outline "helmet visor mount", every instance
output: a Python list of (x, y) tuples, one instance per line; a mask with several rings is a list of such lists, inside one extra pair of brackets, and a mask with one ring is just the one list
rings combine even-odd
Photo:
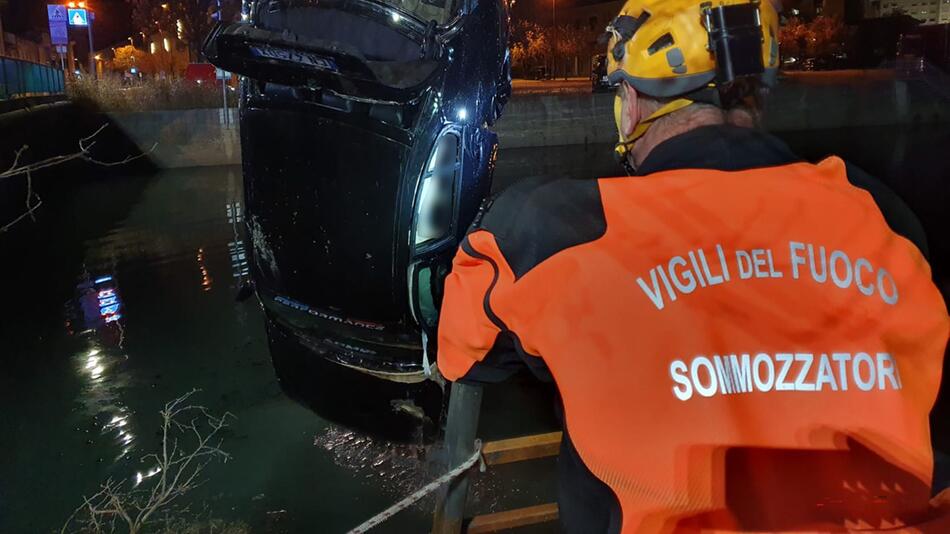
[(708, 48), (715, 58), (716, 72), (715, 80), (717, 87), (723, 88), (739, 78), (752, 77), (760, 78), (765, 72), (762, 55), (762, 45), (764, 37), (758, 3), (713, 6), (709, 2), (702, 4), (703, 22), (709, 37)]

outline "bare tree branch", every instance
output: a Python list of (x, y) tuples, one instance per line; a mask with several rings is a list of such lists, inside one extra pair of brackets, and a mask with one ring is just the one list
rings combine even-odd
[(104, 124), (90, 135), (82, 138), (78, 141), (79, 151), (71, 154), (54, 156), (29, 164), (21, 164), (20, 160), (24, 153), (29, 149), (29, 145), (24, 145), (15, 152), (13, 161), (10, 167), (4, 171), (0, 171), (0, 180), (21, 176), (26, 176), (27, 183), (26, 212), (0, 227), (0, 235), (28, 216), (35, 221), (34, 213), (42, 204), (42, 199), (32, 191), (32, 173), (75, 160), (79, 160), (100, 166), (109, 167), (122, 165), (147, 156), (153, 152), (158, 143), (153, 144), (148, 150), (136, 155), (130, 155), (119, 161), (110, 162), (98, 160), (91, 155), (91, 150), (97, 142), (96, 138), (109, 124)]
[[(162, 429), (161, 452), (143, 455), (140, 462), (156, 464), (144, 478), (139, 472), (134, 485), (127, 481), (115, 482), (111, 478), (101, 485), (99, 492), (87, 498), (67, 519), (61, 530), (61, 534), (78, 531), (99, 533), (110, 532), (114, 529), (105, 523), (113, 524), (118, 518), (130, 534), (138, 534), (164, 511), (166, 515), (176, 500), (202, 483), (199, 479), (210, 462), (219, 459), (226, 461), (231, 457), (220, 448), (221, 442), (220, 432), (228, 427), (232, 414), (226, 413), (220, 417), (212, 415), (205, 407), (186, 403), (198, 390), (192, 391), (166, 404), (160, 412)], [(179, 448), (179, 433), (190, 443), (186, 448)]]

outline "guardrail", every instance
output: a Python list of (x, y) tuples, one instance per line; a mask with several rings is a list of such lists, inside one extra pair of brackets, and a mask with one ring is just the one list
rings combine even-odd
[(24, 60), (5, 57), (0, 57), (0, 100), (24, 96), (35, 96), (65, 93), (65, 80), (63, 71), (57, 68)]

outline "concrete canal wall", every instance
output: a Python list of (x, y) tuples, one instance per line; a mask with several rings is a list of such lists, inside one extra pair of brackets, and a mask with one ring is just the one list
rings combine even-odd
[[(797, 73), (786, 76), (768, 99), (765, 112), (765, 128), (778, 132), (921, 123), (950, 122), (950, 83), (933, 75), (898, 76), (892, 71), (846, 71), (842, 72)], [(516, 148), (609, 143), (616, 139), (612, 116), (612, 93), (516, 94), (506, 107), (503, 117), (495, 127), (503, 148)], [(234, 120), (225, 128), (221, 110), (191, 110), (186, 111), (113, 114), (108, 116), (142, 147), (158, 142), (153, 159), (158, 166), (170, 167), (240, 163), (239, 137)]]
[[(765, 112), (765, 128), (779, 132), (922, 123), (950, 122), (950, 83), (945, 75), (898, 76), (892, 71), (844, 71), (840, 72), (797, 73), (785, 76), (778, 88), (770, 95)], [(236, 110), (230, 110), (228, 123), (220, 109), (110, 113), (97, 113), (61, 105), (33, 113), (29, 121), (45, 125), (43, 131), (72, 132), (76, 128), (59, 129), (52, 126), (83, 114), (82, 124), (111, 123), (113, 132), (120, 133), (144, 151), (154, 147), (149, 158), (156, 167), (166, 168), (240, 164), (240, 143)], [(504, 149), (570, 145), (611, 143), (616, 139), (612, 116), (612, 94), (562, 93), (558, 94), (515, 94), (495, 128)], [(12, 138), (6, 130), (0, 137)]]
[(106, 113), (106, 119), (120, 129), (143, 150), (151, 149), (150, 158), (155, 165), (162, 168), (170, 168), (240, 164), (240, 139), (237, 124), (237, 109), (230, 109), (227, 120), (222, 109), (193, 109), (189, 110)]
[[(849, 71), (851, 72), (801, 73), (785, 77), (766, 102), (764, 121), (766, 129), (778, 132), (943, 122), (950, 122), (950, 84), (946, 80), (923, 78), (901, 80), (888, 71)], [(511, 100), (496, 128), (503, 148), (514, 148), (615, 142), (616, 134), (613, 118), (613, 93), (591, 94), (522, 95)]]

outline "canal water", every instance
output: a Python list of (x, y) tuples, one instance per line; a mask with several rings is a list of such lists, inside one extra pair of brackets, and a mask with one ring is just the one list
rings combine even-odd
[[(38, 185), (45, 202), (37, 218), (0, 237), (4, 302), (0, 315), (0, 532), (57, 532), (70, 512), (107, 479), (148, 486), (155, 462), (139, 460), (160, 447), (158, 410), (167, 402), (197, 388), (191, 400), (216, 414), (234, 414), (220, 444), (231, 459), (210, 464), (200, 485), (180, 502), (201, 516), (241, 522), (255, 532), (344, 532), (428, 481), (439, 453), (432, 421), (440, 393), (436, 387), (386, 387), (282, 346), (269, 351), (263, 318), (253, 298), (239, 303), (235, 297), (247, 273), (241, 241), (241, 180), (239, 167), (167, 170), (150, 176), (84, 177), (80, 180), (50, 179)], [(944, 127), (915, 129), (812, 132), (784, 136), (798, 151), (814, 159), (836, 151), (888, 181), (917, 212), (928, 232), (935, 271), (947, 295), (950, 207), (950, 135)], [(501, 151), (496, 176), (499, 187), (523, 177), (560, 175), (581, 178), (618, 174), (608, 146), (582, 146)], [(526, 379), (487, 390), (481, 435), (490, 439), (554, 428), (551, 390)], [(543, 461), (479, 476), (479, 512), (536, 504), (554, 499), (552, 461)], [(395, 517), (380, 532), (427, 532), (431, 500)]]

